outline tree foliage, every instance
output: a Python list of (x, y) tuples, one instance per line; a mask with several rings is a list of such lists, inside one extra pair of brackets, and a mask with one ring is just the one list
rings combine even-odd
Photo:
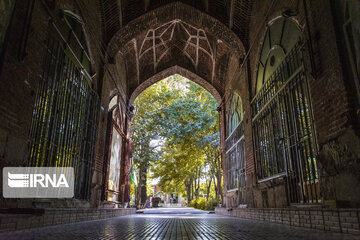
[(160, 179), (159, 185), (164, 192), (178, 192), (187, 197), (188, 201), (199, 196), (200, 191), (205, 182), (206, 196), (210, 195), (211, 186), (213, 182), (217, 200), (219, 199), (221, 175), (220, 158), (219, 119), (217, 109), (217, 103), (211, 94), (200, 86), (187, 80), (179, 75), (174, 75), (151, 86), (138, 96), (134, 104), (136, 111), (136, 116), (132, 124), (133, 155), (134, 161), (140, 169), (150, 167), (154, 177)]

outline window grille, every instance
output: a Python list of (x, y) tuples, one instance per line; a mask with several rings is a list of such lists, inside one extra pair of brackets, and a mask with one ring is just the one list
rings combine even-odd
[(227, 187), (228, 191), (234, 190), (238, 190), (240, 196), (239, 201), (244, 203), (245, 179), (245, 143), (243, 133), (244, 133), (242, 120), (243, 116), (242, 103), (240, 96), (235, 93), (231, 96), (231, 101), (230, 110), (228, 116), (228, 136), (225, 143), (226, 151), (226, 155)]
[(257, 94), (251, 103), (252, 110), (252, 114), (255, 155), (257, 167), (257, 173), (259, 181), (264, 181), (281, 176), (286, 177), (288, 197), (290, 203), (303, 202), (317, 202), (319, 199), (318, 171), (315, 156), (315, 145), (312, 125), (311, 106), (307, 79), (303, 63), (304, 63), (301, 44), (297, 43), (272, 74), (264, 83), (261, 89)]
[(289, 203), (300, 203), (319, 202), (319, 190), (318, 173), (315, 156), (315, 140), (312, 121), (310, 97), (303, 56), (302, 33), (300, 28), (292, 18), (286, 17), (279, 17), (269, 22), (259, 59), (256, 88), (256, 95), (251, 102), (253, 129), (254, 149), (257, 175), (259, 183), (280, 177), (284, 179)]
[[(85, 52), (83, 46), (79, 43), (70, 46), (68, 40), (75, 38), (72, 26), (64, 19), (50, 24), (48, 38), (45, 47), (45, 51), (41, 81), (37, 91), (29, 137), (31, 142), (30, 153), (30, 165), (37, 167), (74, 167), (75, 175), (75, 198), (80, 199), (90, 199), (90, 194), (91, 180), (93, 169), (93, 165), (99, 103), (98, 94), (94, 92), (91, 78), (89, 74), (90, 68), (83, 66), (81, 61), (85, 56)], [(67, 25), (60, 26), (60, 22)], [(80, 59), (76, 52), (81, 54)]]
[[(226, 158), (227, 180), (227, 190), (231, 190), (240, 189), (242, 190), (245, 186), (245, 143), (244, 138), (242, 135), (241, 138), (236, 141), (226, 152)], [(238, 128), (241, 129), (242, 127), (242, 123)]]

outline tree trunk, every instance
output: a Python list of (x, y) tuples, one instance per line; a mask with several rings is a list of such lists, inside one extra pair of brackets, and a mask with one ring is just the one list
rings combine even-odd
[(219, 191), (217, 185), (217, 178), (215, 175), (214, 179), (214, 183), (215, 195), (215, 199), (219, 201)]
[(140, 188), (141, 190), (140, 186), (139, 186), (135, 188), (135, 204), (137, 208), (139, 207), (140, 195)]
[(217, 185), (218, 195), (218, 199), (219, 201), (219, 196), (221, 196), (221, 201), (223, 201), (222, 191), (221, 186), (221, 159), (219, 156), (217, 159), (218, 165), (218, 169), (217, 173), (218, 173), (216, 177), (217, 177)]
[(147, 197), (147, 191), (146, 187), (147, 179), (147, 168), (143, 167), (140, 167), (139, 172), (140, 177), (139, 184), (139, 194), (138, 198), (139, 203), (137, 204), (141, 205), (141, 207), (146, 203)]
[(199, 198), (198, 197), (198, 193), (199, 195), (198, 190), (197, 178), (195, 178), (194, 181), (194, 191), (195, 199)]
[(208, 201), (209, 197), (210, 191), (212, 183), (212, 178), (211, 176), (209, 183), (209, 185), (207, 187), (207, 194), (206, 198)]
[(196, 194), (196, 198), (199, 198), (199, 194), (200, 182), (199, 183), (200, 179), (199, 177), (197, 180), (197, 184), (195, 192)]
[(195, 198), (197, 199), (199, 196), (200, 180), (201, 167), (200, 169), (196, 169), (196, 171), (195, 176), (196, 176), (194, 180), (195, 186)]
[(194, 190), (193, 177), (191, 180), (191, 200), (195, 199), (194, 198)]
[(184, 183), (186, 188), (187, 196), (187, 203), (189, 204), (191, 201), (191, 180), (186, 180)]

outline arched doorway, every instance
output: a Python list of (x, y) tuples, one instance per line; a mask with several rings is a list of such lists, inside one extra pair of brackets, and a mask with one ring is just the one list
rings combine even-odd
[[(133, 158), (139, 171), (139, 187), (131, 192), (136, 196), (136, 206), (141, 207), (145, 206), (146, 195), (151, 195), (148, 190), (160, 188), (169, 195), (173, 194), (183, 199), (179, 204), (189, 203), (193, 200), (202, 201), (213, 203), (220, 200), (221, 193), (221, 150), (220, 143), (218, 102), (209, 91), (178, 74), (174, 74), (148, 87), (134, 100), (135, 113), (130, 132), (133, 143)], [(152, 189), (149, 185), (149, 176), (154, 176), (159, 182)], [(167, 199), (162, 199), (162, 205), (168, 203)], [(205, 181), (200, 184), (200, 180)]]
[[(106, 75), (114, 81), (120, 82), (117, 87), (119, 92), (123, 92), (122, 99), (127, 106), (128, 116), (130, 121), (132, 103), (139, 94), (150, 85), (168, 76), (177, 73), (194, 81), (213, 94), (219, 105), (221, 129), (221, 145), (225, 148), (226, 126), (225, 86), (234, 79), (234, 75), (238, 74), (240, 64), (245, 54), (244, 46), (237, 36), (224, 24), (200, 11), (182, 3), (174, 3), (153, 10), (132, 21), (116, 33), (109, 43), (107, 51), (109, 61), (108, 68), (110, 72), (115, 69), (116, 73)], [(147, 19), (155, 14), (157, 16), (156, 21), (147, 21)], [(180, 7), (188, 11), (175, 11)], [(221, 161), (224, 170), (226, 168), (225, 161)], [(221, 155), (225, 158), (225, 149)], [(128, 133), (130, 125), (128, 125), (126, 133)], [(138, 28), (133, 26), (143, 26)]]
[(210, 84), (205, 80), (190, 71), (179, 66), (173, 66), (153, 76), (145, 81), (136, 88), (131, 95), (129, 103), (131, 105), (139, 94), (147, 88), (152, 85), (168, 77), (173, 75), (178, 74), (196, 83), (205, 89), (215, 98), (219, 105), (221, 104), (221, 96), (214, 86)]

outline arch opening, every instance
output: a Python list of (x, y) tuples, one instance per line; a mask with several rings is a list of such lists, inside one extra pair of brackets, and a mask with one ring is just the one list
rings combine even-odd
[[(226, 70), (227, 66), (234, 66), (245, 56), (245, 50), (243, 45), (239, 38), (225, 25), (218, 20), (190, 6), (177, 2), (175, 2), (151, 11), (132, 21), (118, 31), (112, 38), (107, 47), (107, 54), (110, 64), (118, 65), (120, 57), (123, 62), (122, 70), (126, 73), (125, 77), (130, 96), (140, 85), (143, 89), (143, 83), (157, 74), (162, 75), (171, 68), (185, 69), (194, 74), (178, 72), (194, 81), (201, 79), (204, 81), (198, 83), (211, 92), (218, 100), (224, 94), (226, 83), (231, 76)], [(156, 16), (156, 21), (146, 21), (151, 17)], [(217, 91), (214, 91), (209, 85), (211, 85)], [(134, 100), (132, 96), (130, 103)], [(173, 71), (172, 74), (177, 72)]]
[[(212, 195), (211, 201), (219, 201), (221, 193), (221, 173), (220, 169), (221, 161), (220, 130), (219, 132), (220, 119), (217, 109), (218, 102), (208, 90), (179, 74), (175, 74), (163, 79), (149, 82), (147, 88), (133, 96), (136, 114), (132, 121), (131, 136), (133, 143), (133, 160), (139, 170), (139, 187), (132, 192), (138, 196), (136, 205), (138, 206), (146, 203), (148, 194), (156, 200), (162, 196), (163, 206), (171, 203), (175, 203), (180, 206), (202, 197), (209, 199)], [(153, 182), (155, 192), (148, 191), (150, 187), (147, 183), (150, 174), (158, 179)], [(169, 194), (166, 198), (164, 193)], [(195, 189), (190, 187), (195, 185)], [(172, 196), (172, 200), (167, 199)]]
[(168, 68), (161, 72), (154, 75), (139, 85), (131, 94), (130, 98), (129, 105), (132, 105), (137, 97), (145, 90), (152, 85), (164, 79), (176, 74), (183, 76), (183, 77), (188, 79), (199, 85), (208, 91), (216, 100), (219, 105), (221, 102), (221, 96), (217, 89), (205, 80), (196, 74), (186, 69), (176, 65), (175, 66)]
[[(118, 31), (109, 42), (106, 52), (109, 60), (109, 67), (121, 72), (117, 79), (124, 81), (120, 84), (125, 85), (128, 110), (132, 108), (136, 98), (147, 88), (165, 78), (175, 74), (179, 74), (198, 84), (212, 94), (220, 107), (225, 93), (225, 88), (229, 81), (232, 81), (234, 73), (228, 70), (228, 66), (237, 66), (245, 56), (245, 49), (239, 38), (226, 26), (217, 20), (202, 12), (187, 5), (176, 2), (153, 10), (132, 21)], [(225, 120), (225, 111), (223, 111), (221, 118), (222, 125), (221, 130), (222, 134), (221, 145), (225, 144), (226, 125)], [(146, 21), (153, 16), (157, 16), (155, 21)], [(237, 127), (240, 131), (243, 135), (242, 127)], [(225, 157), (224, 146), (222, 156)], [(224, 105), (223, 110), (227, 110)]]

